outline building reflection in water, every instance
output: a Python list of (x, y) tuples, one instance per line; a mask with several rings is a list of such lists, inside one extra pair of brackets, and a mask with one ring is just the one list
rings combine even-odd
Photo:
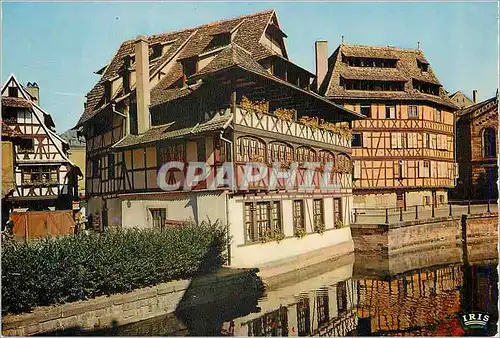
[[(372, 269), (370, 275), (352, 275), (338, 269), (337, 273), (329, 272), (312, 280), (306, 280), (299, 283), (305, 287), (310, 286), (309, 291), (288, 295), (301, 288), (296, 285), (281, 288), (267, 294), (266, 298), (259, 301), (260, 313), (246, 316), (232, 321), (232, 335), (259, 336), (306, 336), (310, 335), (329, 336), (359, 336), (380, 335), (413, 336), (418, 335), (441, 336), (454, 336), (470, 334), (493, 335), (497, 332), (498, 309), (496, 307), (498, 296), (496, 262), (488, 261), (471, 265), (460, 262), (450, 264), (420, 268), (393, 274), (388, 271), (382, 271), (378, 274)], [(458, 314), (466, 310), (486, 311), (490, 314), (490, 326), (486, 332), (464, 332), (457, 318)], [(319, 280), (323, 281), (323, 286), (313, 287)]]

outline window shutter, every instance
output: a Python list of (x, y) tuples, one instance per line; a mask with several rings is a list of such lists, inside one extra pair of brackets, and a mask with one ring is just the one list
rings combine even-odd
[(369, 136), (367, 131), (362, 134), (363, 140), (362, 146), (365, 148), (371, 148), (371, 139), (367, 136)]
[(397, 133), (391, 133), (391, 148), (395, 149), (396, 147), (397, 149), (398, 144)]
[(413, 133), (413, 148), (418, 148), (418, 135), (417, 133)]
[(405, 178), (409, 177), (408, 176), (408, 161), (402, 161), (402, 165), (403, 173), (402, 177)]
[(424, 161), (418, 161), (419, 167), (419, 172), (418, 177), (425, 177), (424, 174)]
[(358, 161), (354, 161), (354, 170), (353, 174), (354, 178), (359, 179), (360, 177), (360, 171), (361, 173), (360, 163), (362, 162)]

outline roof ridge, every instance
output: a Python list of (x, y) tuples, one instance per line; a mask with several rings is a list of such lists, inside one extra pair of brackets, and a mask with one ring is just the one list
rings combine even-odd
[(368, 48), (375, 49), (388, 50), (406, 52), (418, 53), (423, 54), (423, 51), (420, 49), (404, 48), (393, 46), (381, 46), (373, 45), (353, 44), (348, 44), (343, 42), (339, 45), (349, 47), (355, 47)]
[[(273, 9), (269, 9), (263, 11), (247, 14), (236, 17), (214, 21), (209, 23), (193, 27), (186, 28), (173, 31), (166, 32), (158, 34), (148, 35), (145, 37), (148, 39), (155, 38), (167, 35), (175, 34), (183, 32), (187, 32), (193, 30), (197, 30), (202, 28), (211, 27), (225, 22), (237, 20), (242, 19), (246, 19), (253, 16), (262, 15), (276, 11)], [(130, 40), (126, 40), (121, 44), (133, 43), (137, 39), (128, 39)]]

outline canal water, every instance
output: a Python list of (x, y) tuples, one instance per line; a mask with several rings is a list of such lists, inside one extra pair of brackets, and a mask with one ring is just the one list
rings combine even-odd
[[(491, 336), (497, 334), (498, 308), (498, 286), (497, 259), (481, 259), (471, 262), (462, 255), (460, 248), (442, 248), (437, 251), (422, 252), (387, 258), (375, 255), (366, 256), (352, 255), (344, 259), (342, 264), (318, 266), (311, 272), (303, 272), (294, 277), (256, 292), (241, 292), (240, 296), (227, 298), (217, 303), (187, 308), (177, 313), (102, 331), (95, 331), (95, 335), (144, 336), (183, 336), (187, 335), (202, 336), (212, 335), (223, 336), (306, 336), (310, 335), (329, 336), (460, 336), (464, 335)], [(469, 311), (482, 311), (489, 314), (489, 323), (486, 329), (463, 330), (457, 316)]]

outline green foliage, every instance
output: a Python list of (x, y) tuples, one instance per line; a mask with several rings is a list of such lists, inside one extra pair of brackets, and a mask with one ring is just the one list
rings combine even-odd
[(275, 229), (273, 230), (269, 229), (265, 231), (264, 232), (260, 239), (261, 243), (265, 243), (273, 241), (281, 242), (280, 241), (285, 238), (285, 236), (280, 229)]
[(295, 236), (300, 239), (301, 238), (303, 238), (307, 233), (305, 229), (303, 228), (295, 228)]
[(114, 230), (103, 233), (81, 234), (21, 243), (10, 240), (3, 241), (2, 256), (2, 314), (11, 313), (26, 312), (37, 306), (68, 302), (128, 291), (135, 289), (173, 280), (187, 278), (221, 266), (225, 261), (224, 252), (227, 243), (226, 232), (218, 223), (202, 222), (201, 224), (170, 228), (162, 232), (151, 230)]
[(325, 225), (321, 222), (317, 222), (314, 227), (315, 232), (321, 234), (323, 234), (325, 230)]
[(340, 220), (335, 220), (335, 227), (336, 229), (340, 229), (340, 228), (344, 227), (344, 225), (342, 221)]

